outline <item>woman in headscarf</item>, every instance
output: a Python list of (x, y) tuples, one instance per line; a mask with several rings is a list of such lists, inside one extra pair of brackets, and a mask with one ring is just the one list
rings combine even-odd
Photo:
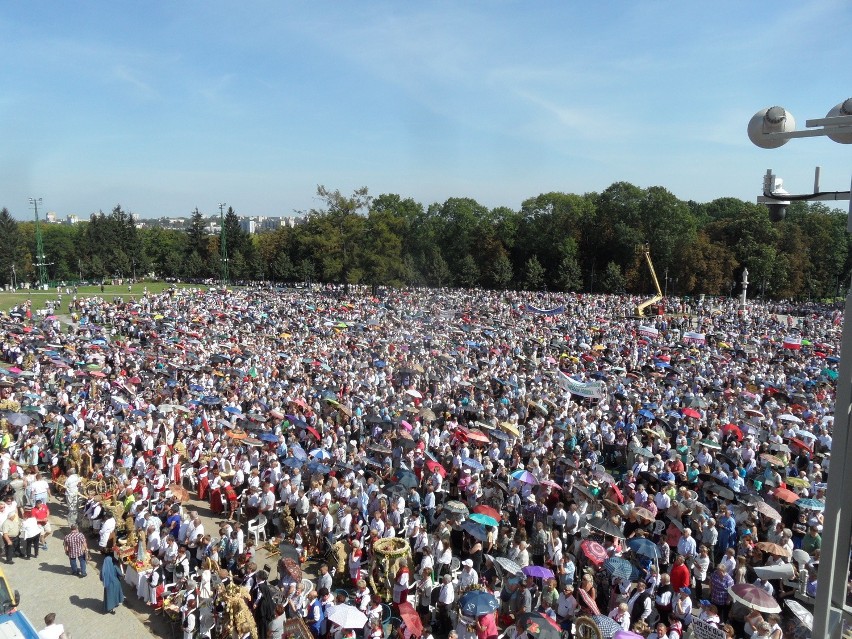
[(121, 582), (122, 575), (110, 549), (106, 554), (101, 569), (100, 578), (104, 587), (104, 605), (105, 611), (115, 615), (114, 609), (120, 605), (124, 599), (124, 595)]

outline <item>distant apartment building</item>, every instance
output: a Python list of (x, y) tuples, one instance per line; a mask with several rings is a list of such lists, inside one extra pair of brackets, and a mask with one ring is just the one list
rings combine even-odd
[(70, 225), (74, 225), (78, 223), (79, 223), (79, 217), (75, 214), (71, 214), (67, 215), (65, 220), (65, 224)]

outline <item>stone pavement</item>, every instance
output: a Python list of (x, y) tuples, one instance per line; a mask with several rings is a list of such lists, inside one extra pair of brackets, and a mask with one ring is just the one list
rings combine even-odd
[[(177, 630), (172, 636), (170, 626), (160, 614), (150, 615), (129, 586), (125, 585), (125, 605), (119, 606), (113, 614), (103, 614), (103, 589), (99, 579), (100, 553), (93, 551), (86, 578), (72, 576), (69, 564), (62, 547), (62, 539), (68, 530), (64, 516), (66, 509), (51, 498), (51, 523), (54, 530), (48, 542), (48, 551), (40, 550), (38, 558), (24, 559), (16, 558), (13, 565), (0, 563), (13, 590), (18, 590), (21, 596), (20, 608), (38, 630), (44, 627), (43, 617), (50, 612), (56, 612), (58, 623), (62, 623), (75, 639), (127, 637), (163, 637), (178, 636)], [(90, 547), (97, 543), (90, 539)]]
[[(66, 518), (66, 508), (63, 501), (50, 497), (52, 535), (48, 542), (48, 550), (40, 550), (38, 558), (28, 560), (17, 558), (11, 566), (0, 560), (0, 566), (5, 573), (12, 589), (18, 590), (21, 596), (20, 608), (38, 630), (44, 628), (43, 617), (51, 611), (57, 614), (57, 623), (62, 623), (75, 639), (126, 637), (159, 637), (168, 638), (181, 636), (179, 627), (172, 627), (162, 614), (155, 613), (137, 598), (130, 586), (124, 585), (125, 603), (112, 614), (103, 614), (103, 590), (99, 578), (101, 555), (97, 548), (97, 539), (89, 536), (89, 546), (93, 549), (86, 579), (72, 576), (67, 558), (63, 552), (62, 539), (69, 531)], [(193, 499), (184, 507), (198, 512), (204, 524), (205, 532), (217, 537), (222, 516), (212, 514), (207, 503)], [(261, 568), (265, 563), (272, 568), (270, 576), (275, 580), (278, 557), (260, 549), (256, 562)], [(314, 580), (317, 568), (315, 561), (303, 566), (305, 577)]]

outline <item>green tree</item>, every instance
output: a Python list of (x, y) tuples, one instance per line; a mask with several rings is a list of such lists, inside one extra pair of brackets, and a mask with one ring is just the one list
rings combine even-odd
[(545, 272), (544, 268), (535, 255), (528, 259), (525, 268), (525, 287), (529, 290), (537, 290), (541, 289), (545, 282)]
[(192, 251), (182, 265), (181, 275), (188, 278), (202, 278), (205, 271), (205, 263), (197, 251)]
[(20, 280), (22, 273), (18, 271), (21, 267), (21, 257), (23, 252), (22, 237), (18, 224), (11, 215), (7, 208), (3, 207), (0, 211), (0, 285), (12, 284), (13, 278), (16, 282)]
[(473, 288), (478, 285), (480, 276), (480, 271), (475, 259), (469, 253), (464, 256), (459, 265), (459, 269), (456, 275), (459, 285), (465, 288)]
[(503, 290), (507, 288), (511, 281), (513, 276), (513, 271), (511, 261), (505, 252), (500, 252), (493, 262), (489, 274), (490, 278), (490, 282), (497, 290)]
[(601, 279), (601, 285), (604, 290), (609, 293), (618, 293), (623, 291), (625, 286), (625, 281), (620, 266), (614, 262), (609, 262), (606, 267)]
[(556, 283), (560, 290), (573, 292), (580, 290), (583, 285), (582, 272), (575, 256), (566, 255), (558, 265)]
[(196, 252), (202, 260), (206, 260), (207, 256), (208, 245), (207, 238), (208, 234), (203, 217), (198, 208), (196, 207), (193, 212), (191, 217), (190, 224), (186, 232), (187, 236), (187, 250)]
[(428, 265), (428, 276), (431, 283), (441, 289), (450, 282), (452, 275), (449, 265), (437, 247), (432, 247), (431, 254)]

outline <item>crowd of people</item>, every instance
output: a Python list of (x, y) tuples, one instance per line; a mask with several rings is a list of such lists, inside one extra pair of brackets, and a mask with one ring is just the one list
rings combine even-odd
[[(62, 482), (70, 523), (95, 531), (110, 585), (122, 539), (132, 531), (147, 562), (136, 593), (160, 607), (171, 584), (194, 584), (181, 606), (185, 637), (211, 637), (224, 610), (215, 593), (233, 583), (244, 588), (256, 636), (281, 638), (285, 619), (301, 617), (315, 638), (349, 636), (354, 629), (330, 622), (336, 606), (351, 605), (364, 614), (363, 637), (385, 637), (390, 616), (403, 637), (475, 634), (479, 639), (524, 633), (543, 639), (542, 619), (569, 636), (581, 618), (653, 639), (682, 636), (695, 623), (733, 638), (778, 639), (803, 627), (795, 615), (815, 594), (825, 487), (829, 470), (841, 318), (835, 309), (814, 307), (796, 317), (755, 301), (742, 308), (732, 300), (669, 300), (664, 314), (632, 319), (636, 299), (619, 296), (408, 290), (373, 297), (367, 290), (177, 289), (124, 300), (70, 299), (74, 324), (18, 307), (0, 326), (0, 408), (4, 430), (0, 476), (38, 533), (36, 542), (2, 531), (7, 553), (36, 554), (45, 532), (32, 512), (47, 500), (47, 477)], [(392, 536), (407, 539), (410, 557), (388, 578), (377, 567), (374, 545)], [(223, 518), (218, 530), (205, 530), (198, 514), (185, 506), (184, 486)], [(271, 575), (260, 539), (296, 552)], [(292, 564), (307, 568), (317, 559), (316, 582), (302, 582)], [(86, 486), (104, 486), (108, 494), (93, 494)], [(80, 544), (68, 554), (74, 570)], [(120, 596), (113, 585), (108, 607)]]

